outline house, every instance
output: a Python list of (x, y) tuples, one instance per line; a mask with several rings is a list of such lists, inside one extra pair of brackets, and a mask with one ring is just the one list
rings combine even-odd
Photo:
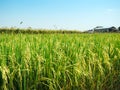
[(113, 26), (114, 27), (105, 28), (101, 27), (103, 26), (98, 26), (94, 28), (93, 31), (96, 32), (117, 32), (117, 29)]
[(103, 28), (102, 26), (98, 26), (93, 29), (95, 33), (96, 32), (109, 32), (109, 28)]

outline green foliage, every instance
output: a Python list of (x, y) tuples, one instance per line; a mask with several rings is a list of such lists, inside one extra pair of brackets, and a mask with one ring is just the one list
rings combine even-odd
[(18, 33), (25, 34), (58, 34), (56, 33), (61, 34), (69, 34), (82, 33), (80, 31), (70, 30), (48, 30), (44, 29), (36, 30), (38, 29), (34, 30), (30, 28), (26, 29), (21, 29), (17, 28), (19, 29), (15, 28), (0, 28), (0, 33), (4, 33), (9, 34), (13, 33), (14, 34), (20, 34)]
[(20, 34), (22, 33), (16, 34), (12, 33), (10, 34), (6, 34), (2, 33), (4, 34), (0, 34), (0, 89), (3, 90), (119, 90), (120, 88), (120, 38), (119, 40), (120, 34), (65, 34)]

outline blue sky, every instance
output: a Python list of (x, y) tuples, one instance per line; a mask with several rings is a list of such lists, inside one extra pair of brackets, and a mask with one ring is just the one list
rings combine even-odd
[[(25, 28), (29, 27), (36, 28), (57, 29), (71, 29), (84, 30), (93, 28), (97, 26), (102, 26), (106, 27), (115, 26), (117, 27), (120, 26), (120, 0), (0, 0), (0, 27), (12, 27)], [(20, 22), (23, 21), (23, 24), (20, 25)]]

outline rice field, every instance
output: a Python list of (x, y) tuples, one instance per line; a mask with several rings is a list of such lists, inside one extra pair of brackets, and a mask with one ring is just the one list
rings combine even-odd
[(119, 90), (120, 88), (120, 34), (115, 33), (93, 34), (6, 34), (2, 33), (4, 34), (0, 34), (0, 90)]

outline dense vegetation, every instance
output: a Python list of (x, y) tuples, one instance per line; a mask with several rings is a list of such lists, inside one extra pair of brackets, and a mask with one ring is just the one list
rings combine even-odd
[(51, 30), (41, 29), (37, 29), (35, 30), (31, 28), (24, 29), (14, 28), (0, 28), (0, 33), (4, 33), (11, 34), (12, 33), (17, 34), (21, 33), (22, 34), (54, 34), (58, 33), (61, 34), (70, 34), (77, 33), (77, 34), (82, 32), (74, 30)]
[(3, 33), (1, 34), (0, 35), (0, 89), (3, 90), (119, 90), (120, 88), (120, 38), (119, 40), (120, 34), (116, 34), (62, 34), (13, 34), (15, 33), (7, 34)]

